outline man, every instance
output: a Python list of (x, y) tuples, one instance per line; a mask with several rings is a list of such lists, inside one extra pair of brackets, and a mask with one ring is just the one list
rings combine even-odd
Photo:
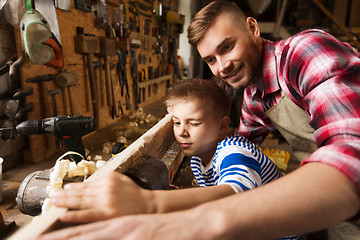
[[(255, 143), (260, 143), (269, 131), (278, 129), (296, 150), (296, 155), (303, 165), (296, 170), (273, 182), (250, 191), (206, 203), (190, 209), (168, 213), (157, 209), (138, 211), (141, 205), (137, 205), (137, 213), (161, 213), (121, 217), (64, 230), (65, 231), (46, 236), (50, 239), (70, 239), (79, 235), (87, 239), (97, 239), (102, 236), (112, 239), (272, 239), (294, 234), (316, 231), (349, 219), (356, 218), (360, 208), (360, 60), (349, 46), (340, 42), (322, 31), (310, 30), (285, 40), (274, 43), (261, 38), (259, 27), (255, 19), (243, 15), (236, 5), (228, 2), (213, 2), (200, 11), (194, 18), (188, 30), (189, 42), (194, 45), (215, 76), (222, 79), (238, 90), (245, 89), (241, 121), (238, 133), (247, 137)], [(112, 174), (112, 178), (117, 178), (118, 183), (125, 182), (124, 176)], [(313, 137), (315, 144), (308, 144)], [(291, 120), (293, 115), (297, 121)]]

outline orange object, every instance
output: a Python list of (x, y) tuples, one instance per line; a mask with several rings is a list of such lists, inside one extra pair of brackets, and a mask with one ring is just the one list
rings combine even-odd
[(53, 36), (43, 43), (53, 48), (55, 54), (53, 56), (46, 64), (48, 66), (54, 67), (59, 69), (63, 69), (64, 65), (64, 59), (62, 51), (62, 48), (60, 44), (54, 37), (54, 35), (51, 35)]

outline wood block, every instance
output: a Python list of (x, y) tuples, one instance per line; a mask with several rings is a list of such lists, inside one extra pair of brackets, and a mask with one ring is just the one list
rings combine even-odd
[(100, 44), (100, 51), (99, 55), (105, 57), (109, 56), (113, 56), (116, 55), (116, 44), (115, 39), (106, 37), (101, 37), (99, 38)]
[(100, 51), (100, 43), (99, 38), (98, 38), (91, 36), (80, 35), (76, 35), (74, 38), (75, 46), (75, 50), (76, 52), (81, 54), (86, 53), (99, 53)]

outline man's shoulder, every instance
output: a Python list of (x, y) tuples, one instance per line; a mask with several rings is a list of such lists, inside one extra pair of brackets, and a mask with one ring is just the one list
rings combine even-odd
[(321, 38), (322, 39), (331, 39), (329, 38), (335, 39), (335, 37), (321, 29), (308, 29), (297, 33), (293, 35), (288, 38), (280, 40), (275, 43), (275, 46), (285, 46), (294, 47), (307, 46), (311, 45), (311, 43), (315, 41), (322, 42)]
[(329, 37), (332, 35), (321, 29), (308, 29), (306, 30), (301, 31), (297, 33), (296, 33), (288, 38), (288, 39), (292, 39), (308, 37)]

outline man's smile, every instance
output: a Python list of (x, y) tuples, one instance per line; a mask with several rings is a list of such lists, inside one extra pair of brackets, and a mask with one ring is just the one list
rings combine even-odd
[(225, 76), (224, 75), (224, 79), (230, 83), (231, 83), (238, 79), (242, 71), (241, 72), (242, 68), (241, 65), (240, 67), (236, 69), (236, 70)]

